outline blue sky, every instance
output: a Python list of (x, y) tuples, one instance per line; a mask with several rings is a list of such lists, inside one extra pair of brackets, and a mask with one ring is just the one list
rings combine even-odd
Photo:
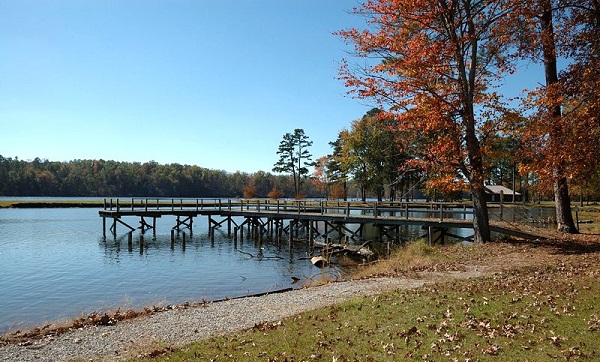
[(332, 32), (364, 24), (364, 19), (350, 13), (357, 0), (168, 0), (0, 0), (0, 155), (27, 160), (37, 157), (54, 161), (87, 159), (190, 164), (232, 172), (270, 171), (277, 160), (276, 151), (283, 134), (302, 127), (314, 143), (311, 151), (315, 159), (330, 152), (329, 142), (335, 140), (339, 131), (370, 109), (371, 105), (349, 98), (342, 83), (336, 79), (340, 61), (350, 49)]

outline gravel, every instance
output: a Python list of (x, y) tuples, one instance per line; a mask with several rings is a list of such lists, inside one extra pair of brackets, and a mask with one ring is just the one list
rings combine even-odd
[(283, 318), (306, 311), (334, 304), (359, 296), (378, 294), (387, 290), (401, 288), (415, 288), (425, 284), (426, 279), (378, 278), (374, 279), (332, 283), (324, 285), (257, 297), (249, 297), (224, 301), (183, 309), (173, 309), (138, 318), (120, 322), (111, 326), (89, 326), (68, 332), (56, 337), (48, 337), (19, 345), (15, 344), (0, 347), (0, 361), (20, 362), (25, 361), (95, 361), (101, 359), (118, 359), (152, 351), (152, 347), (160, 343), (172, 346), (184, 344), (214, 335), (250, 328), (261, 322), (275, 322)]

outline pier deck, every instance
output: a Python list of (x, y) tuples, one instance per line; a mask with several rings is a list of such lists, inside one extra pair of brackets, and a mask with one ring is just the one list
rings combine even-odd
[[(426, 235), (432, 243), (435, 232), (439, 233), (437, 239), (447, 236), (469, 239), (447, 233), (448, 229), (473, 229), (472, 212), (466, 204), (432, 203), (368, 202), (370, 203), (341, 201), (249, 200), (163, 199), (113, 199), (104, 202), (104, 208), (98, 212), (103, 219), (103, 235), (106, 239), (106, 219), (112, 219), (111, 233), (116, 237), (117, 233), (117, 222), (123, 225), (131, 231), (137, 229), (122, 220), (127, 217), (138, 217), (142, 232), (148, 229), (155, 230), (157, 218), (164, 216), (175, 216), (177, 220), (172, 229), (179, 231), (182, 227), (193, 231), (193, 219), (200, 216), (209, 217), (209, 234), (214, 234), (214, 229), (221, 227), (226, 221), (230, 237), (233, 224), (237, 236), (237, 230), (246, 225), (256, 228), (255, 232), (262, 234), (284, 233), (290, 236), (302, 229), (310, 239), (316, 236), (327, 238), (334, 234), (341, 239), (342, 235), (355, 239), (362, 239), (363, 225), (370, 224), (376, 226), (380, 231), (380, 236), (400, 242), (400, 227), (408, 225), (416, 225), (427, 231)], [(491, 232), (527, 239), (543, 239), (541, 235), (522, 230), (513, 223), (490, 221)], [(324, 224), (324, 232), (319, 231), (316, 223)], [(348, 229), (349, 224), (359, 225), (357, 229)], [(245, 218), (244, 222), (238, 223), (234, 218)], [(152, 224), (147, 223), (146, 218), (152, 218)], [(289, 221), (288, 226), (284, 226), (284, 221)]]

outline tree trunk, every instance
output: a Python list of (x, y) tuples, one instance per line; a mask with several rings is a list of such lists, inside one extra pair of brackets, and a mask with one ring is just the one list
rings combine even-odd
[(471, 191), (473, 203), (473, 212), (474, 240), (475, 243), (491, 241), (491, 235), (489, 225), (489, 220), (486, 197), (485, 196), (485, 188), (483, 187), (483, 183), (479, 184), (475, 184), (471, 183)]
[[(559, 83), (557, 67), (556, 48), (555, 44), (552, 11), (550, 0), (543, 0), (543, 12), (541, 17), (543, 57), (546, 82), (547, 87)], [(567, 180), (562, 171), (560, 164), (554, 164), (552, 173), (554, 189), (556, 216), (558, 231), (569, 233), (576, 233), (577, 231), (571, 212), (570, 205), (570, 201)], [(550, 108), (551, 125), (549, 135), (550, 142), (555, 142), (561, 132), (560, 126), (561, 122), (562, 112), (560, 103), (556, 103)]]
[(570, 199), (568, 189), (568, 185), (566, 177), (554, 176), (554, 187), (557, 227), (558, 231), (573, 234), (578, 232), (573, 219), (571, 211)]

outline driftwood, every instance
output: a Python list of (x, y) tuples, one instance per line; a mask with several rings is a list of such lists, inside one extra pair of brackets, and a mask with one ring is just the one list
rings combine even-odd
[(371, 240), (359, 245), (335, 244), (330, 244), (315, 242), (314, 245), (317, 248), (321, 248), (321, 256), (331, 256), (339, 254), (344, 254), (352, 256), (357, 256), (363, 258), (370, 258), (374, 256), (374, 252), (367, 246), (373, 241)]
[(312, 264), (316, 266), (317, 267), (322, 268), (328, 265), (329, 263), (329, 262), (325, 257), (321, 256), (315, 256), (310, 259)]

